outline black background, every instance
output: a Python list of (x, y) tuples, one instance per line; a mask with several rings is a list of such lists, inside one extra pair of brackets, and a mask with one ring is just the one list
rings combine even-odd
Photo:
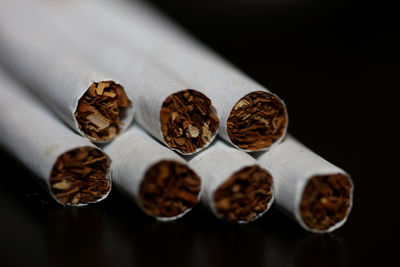
[(7, 266), (221, 266), (383, 266), (397, 263), (396, 254), (400, 247), (395, 240), (399, 233), (398, 209), (399, 175), (397, 171), (400, 159), (397, 127), (399, 103), (395, 95), (399, 88), (399, 7), (379, 0), (375, 2), (335, 0), (205, 0), (197, 1), (172, 0), (160, 2), (152, 1), (201, 40), (226, 57), (255, 79), (281, 96), (288, 106), (290, 119), (290, 132), (312, 149), (351, 174), (356, 186), (353, 212), (345, 226), (331, 234), (317, 235), (308, 233), (274, 208), (256, 222), (243, 226), (222, 223), (200, 206), (182, 219), (172, 223), (159, 223), (144, 215), (115, 189), (103, 203), (79, 209), (63, 208), (54, 203), (34, 180), (29, 172), (5, 152), (1, 151), (0, 208), (0, 266)]

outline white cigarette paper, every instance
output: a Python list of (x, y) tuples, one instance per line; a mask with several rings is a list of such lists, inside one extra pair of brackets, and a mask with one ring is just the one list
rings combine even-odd
[[(192, 89), (185, 83), (161, 68), (146, 60), (136, 51), (131, 47), (130, 43), (123, 40), (116, 41), (112, 38), (104, 38), (103, 23), (90, 24), (81, 23), (75, 13), (71, 13), (69, 9), (64, 6), (68, 7), (71, 3), (56, 3), (29, 1), (29, 7), (19, 11), (23, 20), (43, 29), (42, 32), (51, 33), (64, 32), (57, 38), (52, 38), (57, 45), (68, 43), (73, 51), (80, 51), (81, 54), (105, 69), (121, 80), (129, 94), (137, 101), (136, 120), (146, 131), (172, 149), (180, 153), (188, 155), (195, 153), (208, 146), (217, 134), (219, 121), (216, 115), (216, 111), (211, 102), (206, 96), (197, 91)], [(176, 96), (194, 100), (185, 102), (186, 111), (176, 109), (176, 105), (171, 108), (166, 105), (168, 100)], [(179, 126), (180, 117), (185, 117), (186, 122)], [(197, 103), (205, 103), (199, 109)], [(187, 111), (189, 116), (184, 116)], [(207, 108), (205, 114), (203, 108)], [(170, 103), (174, 103), (174, 99)]]
[[(247, 151), (265, 150), (280, 142), (285, 135), (288, 123), (288, 119), (285, 105), (279, 98), (257, 83), (217, 55), (194, 40), (170, 21), (152, 9), (138, 2), (128, 4), (121, 1), (110, 1), (87, 0), (74, 2), (65, 2), (60, 10), (65, 14), (71, 14), (71, 21), (78, 21), (85, 27), (101, 29), (103, 35), (115, 41), (122, 42), (129, 41), (131, 46), (165, 67), (192, 87), (210, 97), (221, 120), (219, 133), (226, 140), (238, 148)], [(249, 128), (246, 132), (241, 131), (243, 123)], [(87, 14), (96, 14), (97, 20)], [(253, 125), (257, 125), (259, 129), (255, 130)], [(256, 114), (253, 109), (259, 109)], [(237, 118), (240, 114), (244, 115)]]
[(189, 211), (198, 202), (201, 191), (201, 180), (193, 170), (188, 167), (186, 161), (172, 151), (153, 140), (150, 136), (134, 124), (131, 128), (110, 144), (105, 147), (105, 150), (110, 156), (113, 161), (112, 169), (113, 181), (116, 187), (124, 193), (129, 198), (135, 201), (144, 212), (162, 221), (167, 221), (174, 220), (181, 217)]
[[(342, 226), (346, 221), (352, 207), (353, 195), (353, 183), (350, 177), (346, 172), (330, 163), (307, 148), (292, 137), (288, 135), (284, 142), (270, 151), (262, 154), (257, 157), (259, 164), (264, 167), (269, 169), (275, 180), (275, 203), (300, 224), (304, 229), (312, 232), (321, 233), (330, 232)], [(328, 191), (327, 196), (325, 192), (319, 192), (317, 187), (313, 189), (314, 193), (322, 195), (318, 197), (317, 202), (312, 202), (323, 206), (336, 203), (343, 201), (343, 206), (341, 211), (343, 215), (339, 221), (327, 223), (318, 220), (313, 223), (324, 223), (323, 227), (317, 227), (318, 229), (309, 226), (304, 220), (301, 214), (301, 204), (305, 196), (304, 193), (307, 186), (311, 180), (316, 177), (326, 177), (320, 179), (334, 179), (338, 176), (342, 179), (341, 183), (348, 187), (335, 189), (336, 185), (328, 190), (325, 186), (324, 191)], [(340, 195), (336, 192), (329, 192), (332, 190), (339, 190), (344, 191), (346, 196)], [(334, 208), (328, 212), (340, 212)], [(339, 197), (345, 197), (344, 201)], [(339, 184), (336, 180), (332, 182)], [(325, 206), (328, 210), (331, 207)]]
[[(272, 178), (268, 171), (259, 167), (258, 162), (252, 157), (246, 153), (230, 147), (225, 144), (222, 141), (218, 140), (206, 150), (196, 155), (189, 161), (189, 165), (203, 178), (203, 189), (202, 202), (219, 218), (229, 221), (239, 223), (247, 223), (256, 219), (263, 215), (270, 207), (274, 199)], [(218, 192), (223, 192), (226, 194), (218, 198)], [(251, 171), (253, 169), (256, 171), (247, 176), (247, 171)], [(242, 177), (236, 177), (240, 172)], [(238, 200), (237, 204), (234, 199)]]
[[(78, 135), (73, 132), (56, 118), (38, 102), (31, 94), (27, 92), (17, 83), (6, 76), (0, 68), (0, 129), (1, 133), (0, 144), (18, 159), (34, 173), (36, 174), (40, 182), (57, 202), (63, 205), (82, 206), (91, 203), (98, 202), (106, 198), (111, 188), (111, 177), (108, 171), (110, 160), (107, 156), (86, 139)], [(94, 201), (84, 201), (79, 199), (80, 193), (74, 201), (66, 203), (61, 202), (59, 198), (53, 189), (63, 189), (68, 190), (67, 186), (71, 186), (68, 179), (64, 180), (60, 184), (51, 183), (52, 174), (57, 166), (55, 165), (61, 157), (66, 154), (80, 149), (91, 153), (95, 152), (102, 157), (92, 159), (104, 161), (106, 167), (104, 175), (101, 179), (102, 184), (106, 186), (102, 195)], [(101, 185), (96, 182), (92, 184), (96, 187)], [(83, 157), (82, 161), (89, 160)], [(85, 183), (85, 178), (80, 182)]]
[[(75, 51), (68, 50), (67, 42), (49, 42), (48, 38), (61, 39), (63, 33), (55, 31), (50, 32), (35, 26), (33, 14), (30, 14), (27, 1), (1, 1), (0, 6), (0, 59), (2, 63), (48, 104), (67, 123), (78, 132), (92, 141), (101, 143), (109, 141), (128, 126), (133, 118), (133, 106), (125, 104), (126, 108), (120, 106), (118, 121), (115, 126), (113, 121), (104, 116), (104, 111), (100, 112), (92, 109), (81, 111), (79, 101), (85, 98), (90, 87), (98, 87), (93, 92), (97, 97), (106, 96), (105, 91), (112, 87), (118, 87), (117, 98), (123, 90), (119, 83), (90, 62), (77, 56)], [(75, 113), (89, 111), (93, 114), (86, 117), (91, 128), (86, 130), (79, 123), (79, 119)], [(89, 134), (93, 128), (98, 132), (109, 130), (104, 137)], [(47, 21), (47, 25), (54, 22)]]

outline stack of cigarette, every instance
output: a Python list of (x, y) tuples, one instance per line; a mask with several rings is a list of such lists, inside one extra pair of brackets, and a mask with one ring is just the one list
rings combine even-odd
[[(306, 230), (319, 233), (330, 232), (344, 224), (352, 207), (353, 184), (348, 174), (311, 151), (287, 133), (288, 115), (285, 104), (278, 96), (259, 84), (190, 36), (158, 12), (138, 1), (108, 0), (61, 1), (19, 0), (5, 0), (0, 3), (0, 62), (8, 70), (0, 72), (0, 88), (1, 100), (0, 129), (6, 133), (0, 140), (0, 144), (36, 173), (53, 197), (61, 204), (77, 206), (97, 202), (106, 197), (111, 188), (111, 175), (114, 185), (147, 214), (161, 221), (178, 219), (192, 209), (199, 200), (219, 219), (233, 223), (248, 223), (261, 217), (274, 203)], [(11, 109), (15, 103), (19, 103), (18, 108)]]

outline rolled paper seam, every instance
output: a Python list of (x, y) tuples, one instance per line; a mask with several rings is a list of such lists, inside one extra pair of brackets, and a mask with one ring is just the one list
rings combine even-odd
[(172, 151), (160, 144), (146, 133), (138, 125), (134, 125), (110, 144), (105, 147), (105, 150), (110, 156), (113, 161), (112, 171), (114, 184), (120, 190), (129, 198), (135, 201), (142, 210), (147, 214), (161, 221), (169, 221), (177, 219), (188, 213), (198, 201), (201, 193), (201, 181), (197, 174), (187, 165), (186, 161)]
[(340, 227), (345, 223), (352, 208), (354, 186), (350, 177), (346, 172), (327, 161), (300, 143), (289, 134), (283, 143), (270, 151), (259, 155), (257, 159), (261, 166), (268, 168), (271, 172), (275, 180), (275, 201), (284, 211), (298, 222), (305, 230), (317, 233), (322, 233), (331, 232)]
[(259, 167), (258, 162), (252, 157), (246, 153), (230, 147), (218, 139), (215, 143), (204, 151), (196, 155), (189, 161), (189, 165), (203, 178), (203, 190), (202, 201), (218, 218), (237, 223), (247, 223), (255, 220), (264, 214), (270, 207), (274, 199), (273, 181), (272, 177), (268, 171)]
[(74, 133), (56, 118), (47, 110), (29, 93), (24, 91), (21, 86), (6, 76), (0, 68), (0, 131), (2, 132), (1, 145), (24, 164), (38, 177), (40, 182), (57, 202), (63, 205), (80, 206), (98, 202), (106, 198), (111, 190), (111, 176), (109, 170), (111, 162), (108, 156), (86, 139)]
[[(70, 44), (70, 49), (79, 50), (92, 61), (106, 69), (116, 77), (120, 78), (129, 94), (139, 101), (136, 116), (137, 122), (156, 138), (172, 149), (182, 154), (189, 155), (195, 153), (208, 146), (217, 135), (219, 120), (210, 99), (205, 95), (193, 89), (189, 89), (188, 85), (173, 76), (166, 71), (145, 60), (125, 42), (122, 40), (117, 43), (111, 38), (104, 39), (101, 26), (95, 27), (85, 26), (88, 33), (76, 30), (77, 25), (65, 15), (66, 11), (51, 12), (61, 7), (57, 5), (44, 5), (43, 8), (37, 8), (41, 5), (31, 3), (30, 8), (26, 8), (20, 11), (21, 19), (40, 28), (46, 33), (64, 32), (58, 39), (50, 34), (47, 38), (60, 45)], [(58, 12), (65, 16), (57, 16)], [(49, 25), (48, 21), (56, 21)]]
[[(80, 58), (72, 51), (65, 49), (67, 42), (61, 43), (47, 42), (46, 37), (49, 33), (34, 26), (29, 20), (32, 16), (27, 15), (22, 20), (20, 16), (14, 16), (26, 10), (18, 6), (19, 1), (12, 2), (4, 1), (1, 6), (0, 17), (0, 33), (2, 37), (0, 41), (0, 53), (1, 59), (5, 66), (39, 96), (63, 118), (74, 129), (92, 141), (100, 143), (106, 142), (111, 140), (128, 126), (132, 120), (134, 111), (129, 98), (118, 81), (105, 74), (96, 66)], [(55, 35), (61, 35), (59, 31)]]
[[(287, 111), (283, 101), (216, 54), (200, 44), (163, 16), (142, 3), (137, 2), (125, 4), (121, 1), (100, 1), (86, 0), (62, 9), (67, 13), (73, 14), (74, 20), (78, 20), (87, 27), (100, 28), (116, 40), (129, 40), (134, 48), (151, 58), (155, 59), (180, 78), (188, 83), (191, 88), (195, 88), (204, 94), (210, 97), (220, 117), (221, 121), (219, 134), (226, 140), (241, 150), (250, 151), (266, 150), (278, 143), (285, 137), (288, 121)], [(102, 20), (92, 20), (87, 14), (91, 12), (96, 13)], [(237, 105), (241, 106), (238, 113)]]

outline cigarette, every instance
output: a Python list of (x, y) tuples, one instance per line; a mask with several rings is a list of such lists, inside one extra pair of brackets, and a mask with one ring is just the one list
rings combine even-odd
[[(215, 109), (212, 105), (211, 100), (203, 94), (195, 90), (188, 89), (186, 90), (178, 91), (170, 95), (163, 101), (160, 110), (158, 103), (151, 109), (148, 105), (148, 110), (144, 107), (137, 113), (138, 122), (154, 135), (166, 143), (168, 147), (183, 154), (188, 155), (195, 153), (208, 146), (216, 136), (218, 128), (219, 122)], [(147, 99), (142, 104), (150, 103), (150, 96), (137, 99)], [(154, 115), (158, 115), (156, 120), (150, 120)], [(159, 137), (160, 128), (161, 128), (162, 138)], [(151, 88), (163, 88), (161, 86)], [(157, 100), (153, 99), (153, 103)], [(159, 126), (156, 129), (155, 125)], [(140, 92), (145, 93), (145, 91)], [(156, 123), (151, 123), (153, 121)]]
[[(73, 52), (66, 49), (67, 43), (57, 43), (47, 42), (48, 36), (58, 36), (63, 34), (59, 32), (48, 33), (45, 29), (40, 29), (28, 20), (32, 17), (23, 6), (27, 2), (15, 1), (5, 1), (1, 3), (0, 14), (0, 53), (1, 59), (5, 66), (31, 89), (74, 129), (92, 141), (100, 143), (110, 141), (128, 126), (132, 120), (134, 111), (130, 100), (123, 87), (119, 82), (107, 75), (103, 74), (99, 68), (79, 57)], [(26, 13), (23, 17), (21, 13)]]
[(304, 229), (312, 232), (321, 233), (330, 232), (342, 226), (346, 221), (351, 209), (353, 200), (353, 190), (354, 186), (350, 177), (346, 172), (330, 163), (307, 148), (292, 137), (288, 135), (284, 142), (270, 151), (261, 155), (257, 159), (260, 165), (269, 169), (275, 180), (275, 198), (276, 202), (282, 209), (299, 223)]
[(169, 149), (161, 145), (154, 140), (138, 126), (134, 125), (110, 144), (106, 146), (105, 150), (110, 156), (113, 161), (111, 170), (115, 186), (129, 198), (135, 201), (142, 210), (147, 214), (159, 220), (164, 221), (174, 220), (181, 217), (192, 209), (199, 200), (201, 192), (201, 178), (187, 165), (186, 161)]
[(0, 143), (3, 147), (17, 158), (35, 174), (53, 198), (62, 205), (81, 206), (98, 202), (106, 198), (111, 189), (111, 180), (109, 169), (111, 161), (107, 155), (82, 136), (78, 135), (73, 132), (39, 104), (30, 93), (24, 91), (21, 85), (6, 77), (4, 72), (0, 69), (0, 129), (2, 136)]
[(255, 220), (264, 214), (270, 207), (274, 199), (273, 190), (273, 179), (270, 173), (265, 169), (261, 168), (256, 160), (248, 154), (228, 146), (218, 139), (215, 143), (206, 150), (196, 155), (189, 161), (189, 165), (203, 178), (203, 188), (202, 201), (217, 217), (226, 221), (236, 223), (247, 223)]
[[(215, 137), (218, 131), (219, 121), (216, 111), (208, 97), (199, 91), (192, 89), (186, 84), (165, 71), (144, 59), (129, 45), (121, 41), (116, 43), (112, 40), (104, 40), (101, 27), (96, 24), (94, 28), (89, 25), (81, 26), (82, 31), (76, 30), (80, 23), (74, 24), (76, 20), (61, 7), (47, 3), (36, 2), (20, 11), (20, 15), (23, 19), (25, 24), (33, 25), (37, 28), (41, 28), (46, 33), (53, 33), (45, 40), (55, 42), (59, 47), (68, 42), (71, 49), (80, 51), (98, 66), (108, 70), (114, 77), (118, 77), (123, 83), (129, 95), (138, 100), (136, 119), (139, 124), (156, 138), (177, 152), (188, 155), (199, 151), (209, 145)], [(78, 107), (77, 111), (82, 111), (83, 116), (76, 115), (82, 129), (88, 130), (95, 123), (103, 127), (109, 124), (100, 118), (89, 120), (93, 115), (87, 116), (88, 105), (85, 96), (82, 108)], [(60, 38), (50, 38), (58, 32), (64, 32)], [(92, 86), (90, 92), (95, 96), (97, 91)], [(115, 93), (106, 93), (110, 95), (115, 96)], [(50, 24), (49, 21), (57, 21)]]
[[(106, 35), (116, 43), (129, 42), (131, 47), (164, 67), (179, 78), (189, 84), (189, 88), (194, 88), (211, 99), (221, 120), (219, 133), (221, 137), (241, 150), (250, 151), (266, 150), (281, 141), (286, 133), (288, 122), (288, 116), (284, 102), (277, 96), (253, 80), (209, 49), (200, 44), (172, 22), (148, 6), (138, 2), (124, 4), (122, 1), (98, 1), (88, 0), (84, 1), (62, 3), (62, 8), (57, 9), (60, 14), (69, 14), (71, 21), (79, 22), (81, 26), (103, 33), (96, 36), (102, 36)], [(102, 20), (93, 20), (91, 16), (86, 15), (93, 13)], [(104, 43), (102, 38), (99, 45)]]
[[(129, 91), (138, 101), (135, 117), (136, 121), (148, 132), (171, 149), (181, 154), (190, 155), (198, 152), (207, 147), (213, 140), (216, 136), (218, 132), (219, 121), (216, 110), (208, 97), (199, 91), (192, 89), (188, 89), (187, 85), (179, 80), (135, 57), (133, 52), (126, 54), (119, 52), (112, 55), (119, 55), (123, 58), (131, 59), (135, 62), (133, 65), (126, 61), (125, 62), (131, 64), (124, 68), (114, 69), (118, 73), (123, 81), (128, 85)], [(115, 56), (107, 62), (114, 62), (117, 56)], [(114, 64), (104, 64), (112, 66)]]

